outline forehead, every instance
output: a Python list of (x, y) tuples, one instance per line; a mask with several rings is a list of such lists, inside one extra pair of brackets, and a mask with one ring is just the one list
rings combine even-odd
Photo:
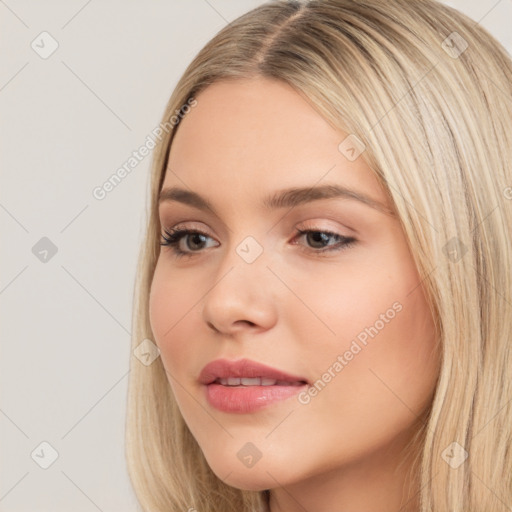
[(209, 86), (196, 97), (197, 105), (188, 112), (178, 126), (170, 151), (164, 187), (175, 185), (186, 186), (205, 195), (222, 197), (222, 192), (229, 183), (229, 194), (260, 194), (288, 186), (312, 186), (324, 180), (363, 191), (378, 200), (386, 199), (374, 175), (361, 156), (351, 163), (338, 147), (348, 134), (334, 128), (314, 109), (311, 103), (289, 85), (275, 79), (258, 78), (221, 81)]

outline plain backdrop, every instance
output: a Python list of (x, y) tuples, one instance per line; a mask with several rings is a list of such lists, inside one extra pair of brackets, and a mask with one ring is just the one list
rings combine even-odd
[[(124, 425), (130, 354), (131, 310), (136, 261), (146, 219), (148, 171), (152, 155), (148, 155), (102, 200), (95, 198), (92, 191), (106, 181), (139, 148), (159, 122), (166, 103), (181, 74), (200, 48), (228, 22), (263, 2), (255, 0), (191, 0), (187, 1), (97, 0), (40, 1), (34, 0), (0, 0), (2, 59), (0, 68), (1, 150), (0, 224), (1, 228), (0, 304), (1, 310), (0, 401), (0, 512), (130, 512), (139, 510), (127, 474), (124, 457)], [(512, 0), (460, 0), (446, 2), (466, 13), (490, 31), (512, 52)]]

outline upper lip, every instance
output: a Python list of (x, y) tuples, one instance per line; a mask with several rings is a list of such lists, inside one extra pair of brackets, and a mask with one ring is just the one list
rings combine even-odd
[(279, 381), (294, 382), (302, 382), (307, 383), (306, 379), (302, 377), (290, 374), (278, 369), (270, 367), (261, 363), (247, 359), (243, 359), (232, 361), (225, 359), (217, 359), (207, 364), (202, 370), (199, 376), (199, 380), (201, 384), (208, 385), (221, 378), (237, 377), (242, 378), (253, 378), (257, 377), (274, 379)]

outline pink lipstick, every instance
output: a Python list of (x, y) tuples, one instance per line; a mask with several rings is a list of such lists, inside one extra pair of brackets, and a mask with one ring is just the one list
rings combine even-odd
[(224, 412), (235, 413), (247, 413), (254, 412), (276, 402), (284, 400), (301, 392), (308, 384), (305, 378), (287, 373), (283, 371), (246, 359), (231, 361), (224, 359), (218, 359), (206, 365), (200, 373), (199, 382), (205, 386), (207, 400), (210, 405)]

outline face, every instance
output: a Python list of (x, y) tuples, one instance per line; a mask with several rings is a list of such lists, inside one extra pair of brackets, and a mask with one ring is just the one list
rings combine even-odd
[[(404, 445), (416, 429), (418, 416), (430, 405), (437, 376), (434, 325), (401, 225), (391, 212), (392, 205), (364, 159), (338, 149), (348, 134), (334, 129), (290, 86), (274, 80), (259, 78), (214, 83), (197, 96), (197, 105), (182, 119), (171, 148), (159, 211), (163, 235), (171, 245), (162, 245), (150, 292), (150, 322), (170, 384), (183, 417), (215, 474), (227, 483), (243, 489), (260, 490), (302, 482), (376, 456)], [(329, 185), (328, 193), (312, 190)], [(283, 194), (291, 188), (307, 191)]]

